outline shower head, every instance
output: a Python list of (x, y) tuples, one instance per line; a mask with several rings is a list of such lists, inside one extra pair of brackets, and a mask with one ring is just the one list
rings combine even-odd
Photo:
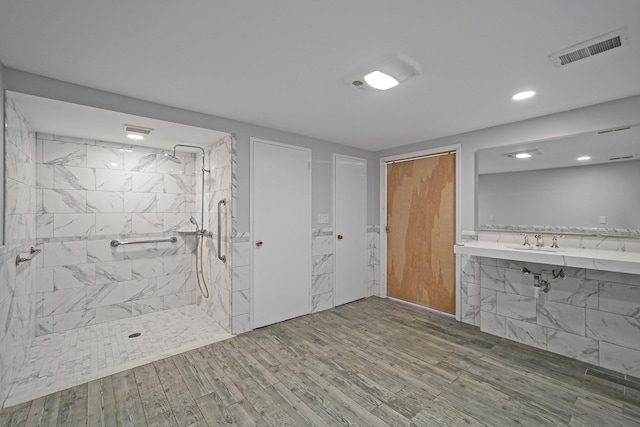
[(197, 221), (192, 215), (190, 218), (190, 222), (194, 225), (196, 226), (196, 230), (199, 230), (199, 226)]
[(182, 161), (174, 155), (165, 152), (164, 155), (165, 157), (173, 162), (180, 164), (182, 163)]

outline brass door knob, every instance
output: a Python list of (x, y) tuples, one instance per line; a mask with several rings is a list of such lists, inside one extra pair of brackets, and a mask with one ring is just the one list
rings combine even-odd
[(257, 247), (261, 247), (263, 245), (263, 241), (259, 240), (258, 239), (255, 243)]
[(342, 240), (344, 236), (340, 234), (337, 236), (338, 241), (339, 240)]

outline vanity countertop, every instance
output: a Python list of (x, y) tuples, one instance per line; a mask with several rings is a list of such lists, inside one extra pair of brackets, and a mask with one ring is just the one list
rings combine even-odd
[(617, 272), (633, 274), (640, 274), (640, 252), (613, 251), (575, 248), (562, 248), (555, 250), (548, 247), (540, 249), (535, 248), (527, 249), (512, 243), (481, 241), (473, 241), (462, 244), (456, 244), (453, 251), (458, 254), (536, 263)]

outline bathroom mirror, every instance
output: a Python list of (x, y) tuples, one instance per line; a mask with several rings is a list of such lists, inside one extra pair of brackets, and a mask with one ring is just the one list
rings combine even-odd
[(476, 153), (477, 187), (477, 231), (545, 232), (563, 234), (606, 235), (640, 237), (640, 125), (631, 125), (564, 137), (480, 150)]

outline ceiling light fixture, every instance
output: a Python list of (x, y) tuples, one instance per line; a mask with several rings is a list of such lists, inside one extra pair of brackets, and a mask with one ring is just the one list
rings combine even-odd
[(591, 157), (589, 156), (581, 156), (576, 159), (579, 161), (586, 161), (591, 159)]
[(394, 87), (398, 85), (400, 82), (393, 77), (380, 71), (374, 71), (364, 76), (365, 82), (372, 87), (379, 90), (386, 90)]
[(543, 153), (541, 151), (534, 149), (535, 150), (517, 151), (504, 154), (504, 156), (511, 158), (520, 159), (527, 159), (532, 157), (535, 156), (541, 155)]
[(148, 128), (140, 126), (130, 125), (124, 124), (124, 131), (127, 137), (128, 138), (134, 140), (143, 140), (145, 136), (149, 135), (153, 130), (152, 128)]
[(536, 93), (535, 91), (529, 90), (527, 91), (519, 92), (512, 96), (512, 99), (516, 101), (524, 100), (533, 97)]
[(407, 56), (402, 54), (392, 54), (372, 62), (360, 67), (343, 80), (351, 87), (364, 91), (369, 91), (373, 89), (382, 90), (387, 90), (397, 86), (411, 78), (420, 74), (421, 70), (419, 64)]

